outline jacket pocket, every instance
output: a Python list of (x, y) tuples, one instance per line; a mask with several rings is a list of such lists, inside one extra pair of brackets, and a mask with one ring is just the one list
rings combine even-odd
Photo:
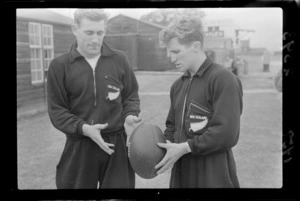
[(121, 92), (123, 88), (123, 86), (120, 81), (119, 81), (115, 78), (109, 75), (107, 75), (105, 76), (106, 84), (106, 93), (105, 91), (106, 96), (106, 100), (109, 102), (121, 102)]
[(196, 135), (201, 135), (207, 128), (209, 124), (213, 113), (211, 109), (208, 108), (193, 101), (191, 101), (188, 107), (188, 109), (185, 120), (185, 130), (188, 138), (191, 138), (195, 136)]

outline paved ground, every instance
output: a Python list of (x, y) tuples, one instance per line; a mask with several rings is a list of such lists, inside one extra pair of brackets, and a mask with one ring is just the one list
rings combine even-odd
[[(241, 133), (239, 142), (233, 150), (236, 161), (239, 180), (242, 188), (280, 188), (282, 183), (281, 139), (281, 100), (279, 94), (273, 87), (272, 72), (263, 74), (257, 71), (241, 77), (244, 88), (244, 109), (241, 124)], [(55, 169), (63, 149), (65, 141), (65, 136), (54, 128), (51, 124), (45, 109), (45, 103), (40, 101), (26, 107), (18, 108), (17, 136), (18, 156), (18, 184), (20, 189), (55, 189)], [(169, 107), (169, 89), (172, 83), (179, 75), (175, 73), (161, 74), (163, 73), (141, 73), (137, 72), (136, 74), (140, 86), (141, 106), (142, 110), (141, 117), (146, 121), (157, 125), (164, 130), (164, 123)], [(136, 181), (136, 188), (168, 188), (170, 173), (168, 172), (153, 179), (147, 180), (141, 178), (137, 176)]]

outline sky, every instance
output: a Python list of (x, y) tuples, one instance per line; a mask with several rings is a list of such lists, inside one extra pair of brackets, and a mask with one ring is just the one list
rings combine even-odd
[[(283, 13), (281, 8), (205, 8), (201, 9), (205, 12), (207, 19), (233, 19), (234, 24), (239, 28), (246, 29), (251, 29), (256, 31), (251, 34), (250, 47), (254, 48), (257, 47), (264, 47), (272, 51), (276, 50), (280, 50), (282, 46), (282, 39), (283, 17)], [(137, 9), (105, 9), (106, 12), (110, 14), (110, 17), (113, 17), (121, 13), (128, 16), (133, 17), (138, 19), (141, 16), (150, 12), (157, 9), (152, 8), (148, 9), (135, 8)], [(72, 18), (73, 18), (73, 14), (76, 9), (49, 9), (51, 10)]]

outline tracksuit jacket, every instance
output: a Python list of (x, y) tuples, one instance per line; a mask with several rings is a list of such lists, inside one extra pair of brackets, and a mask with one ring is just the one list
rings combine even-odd
[(222, 187), (239, 187), (234, 159), (231, 148), (237, 144), (240, 130), (240, 117), (243, 105), (242, 100), (242, 86), (240, 80), (232, 73), (220, 65), (213, 63), (208, 57), (193, 77), (187, 72), (173, 83), (170, 94), (171, 104), (166, 123), (165, 137), (172, 142), (178, 143), (187, 142), (191, 149), (191, 153), (185, 155), (173, 166), (170, 187), (198, 187), (202, 188), (210, 187), (215, 188)]
[[(126, 144), (126, 136), (123, 124), (126, 116), (131, 114), (138, 116), (140, 109), (140, 100), (138, 94), (138, 85), (134, 74), (129, 65), (127, 57), (120, 51), (110, 48), (104, 43), (101, 49), (101, 56), (98, 61), (94, 71), (82, 55), (80, 55), (76, 49), (78, 44), (74, 43), (69, 52), (56, 58), (51, 62), (48, 73), (48, 111), (52, 124), (59, 130), (66, 134), (67, 139), (63, 153), (57, 166), (56, 177), (56, 184), (58, 189), (68, 189), (87, 188), (94, 189), (98, 187), (98, 181), (100, 188), (134, 188), (135, 184), (135, 176), (128, 159)], [(114, 154), (110, 156), (106, 153), (95, 143), (89, 138), (83, 135), (82, 128), (83, 124), (103, 124), (108, 122), (108, 127), (100, 131), (104, 141), (115, 145), (114, 150)]]
[(138, 116), (140, 109), (140, 102), (138, 94), (138, 84), (133, 72), (130, 68), (127, 57), (120, 51), (109, 48), (104, 42), (101, 51), (101, 56), (98, 61), (95, 71), (91, 68), (83, 56), (76, 51), (77, 44), (75, 43), (71, 48), (70, 52), (59, 57), (53, 60), (50, 65), (48, 75), (48, 104), (49, 114), (51, 121), (56, 128), (64, 133), (69, 137), (82, 137), (82, 124), (101, 124), (108, 123), (108, 127), (100, 132), (103, 134), (112, 133), (123, 129), (124, 119), (130, 114)]

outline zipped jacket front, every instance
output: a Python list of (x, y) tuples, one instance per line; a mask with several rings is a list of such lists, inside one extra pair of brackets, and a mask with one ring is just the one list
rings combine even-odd
[(69, 136), (78, 137), (82, 136), (82, 124), (101, 124), (108, 123), (108, 127), (100, 132), (103, 134), (112, 133), (123, 129), (124, 119), (130, 114), (138, 116), (140, 109), (140, 100), (138, 94), (138, 84), (134, 73), (130, 67), (129, 62), (125, 54), (121, 51), (109, 48), (104, 42), (101, 49), (101, 56), (98, 61), (94, 71), (84, 57), (77, 52), (77, 43), (72, 45), (70, 52), (56, 58), (52, 61), (49, 67), (47, 80), (48, 100), (48, 111), (51, 122), (57, 129)]
[(242, 100), (242, 86), (240, 80), (232, 73), (223, 67), (212, 62), (208, 57), (193, 77), (186, 71), (181, 77), (175, 81), (171, 88), (170, 96), (171, 100), (171, 104), (166, 123), (165, 137), (169, 140), (176, 143), (188, 142), (193, 155), (204, 155), (216, 152), (228, 150), (236, 144), (239, 138), (240, 124), (240, 117), (243, 105)]

